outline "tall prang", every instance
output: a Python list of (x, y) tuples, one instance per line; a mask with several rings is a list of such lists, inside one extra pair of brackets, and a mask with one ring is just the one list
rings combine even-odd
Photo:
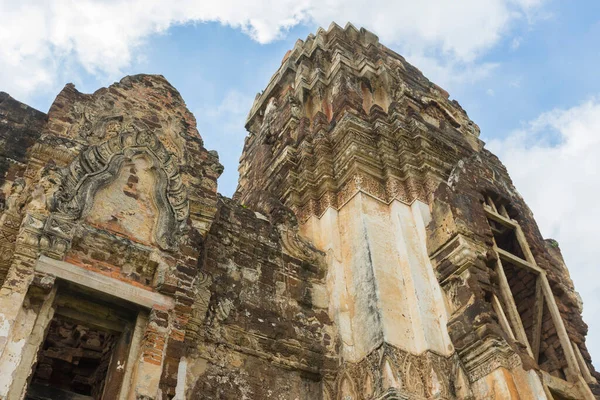
[(512, 183), (505, 168), (479, 138), (479, 128), (456, 101), (395, 52), (382, 45), (370, 31), (332, 24), (328, 30), (320, 29), (289, 51), (264, 91), (258, 94), (246, 122), (248, 133), (239, 166), (240, 180), (234, 199), (268, 213), (277, 209), (269, 206), (279, 201), (294, 211), (301, 234), (326, 254), (329, 313), (337, 328), (339, 369), (324, 372), (324, 399), (434, 398), (509, 399), (593, 399), (599, 388), (585, 343), (586, 326), (581, 319), (581, 306), (556, 242), (542, 237), (531, 212)]

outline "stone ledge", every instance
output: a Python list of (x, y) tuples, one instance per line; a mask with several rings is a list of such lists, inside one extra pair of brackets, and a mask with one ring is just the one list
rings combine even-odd
[(173, 309), (175, 305), (175, 301), (171, 298), (148, 290), (129, 285), (121, 281), (90, 271), (84, 269), (70, 263), (49, 258), (45, 256), (41, 256), (37, 262), (35, 268), (36, 271), (52, 275), (58, 278), (72, 282), (130, 302), (149, 309), (156, 307), (167, 309)]

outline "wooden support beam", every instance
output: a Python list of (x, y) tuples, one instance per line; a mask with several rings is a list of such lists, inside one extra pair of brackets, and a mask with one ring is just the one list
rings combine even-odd
[(541, 371), (542, 377), (542, 384), (547, 387), (553, 392), (561, 396), (562, 398), (574, 400), (595, 400), (595, 397), (588, 386), (580, 375), (578, 375), (576, 380), (572, 382), (568, 382), (551, 375), (545, 371)]
[(515, 337), (502, 306), (499, 300), (495, 294), (493, 294), (492, 301), (492, 305), (495, 311), (498, 316), (500, 324), (502, 328), (509, 336), (513, 340), (515, 340)]
[(540, 274), (539, 278), (542, 284), (542, 290), (550, 312), (566, 360), (568, 365), (568, 377), (569, 381), (574, 382), (578, 380), (579, 375), (577, 374), (578, 366), (570, 340), (563, 321), (559, 311), (552, 291), (546, 276), (545, 274)]
[(491, 229), (494, 234), (497, 234), (502, 235), (506, 233), (509, 228), (506, 227), (502, 225), (501, 226), (500, 224), (501, 228), (498, 228), (496, 227), (500, 225), (495, 225), (495, 226), (490, 225)]
[(124, 377), (126, 373), (125, 368), (128, 354), (130, 349), (133, 327), (131, 325), (126, 326), (113, 349), (108, 369), (106, 373), (106, 378), (102, 396), (103, 399), (117, 399), (121, 390), (125, 391), (128, 389), (122, 387)]
[(578, 384), (579, 393), (581, 394), (581, 398), (585, 400), (597, 400), (596, 396), (593, 394), (589, 386), (581, 375), (579, 375), (578, 378), (579, 381)]
[(518, 267), (527, 269), (531, 272), (538, 274), (544, 274), (544, 271), (535, 265), (527, 261), (520, 258), (507, 251), (497, 247), (493, 249), (499, 254), (500, 258)]
[(55, 314), (59, 315), (75, 320), (80, 321), (88, 325), (99, 329), (111, 331), (116, 333), (120, 333), (124, 330), (125, 326), (114, 321), (108, 319), (102, 318), (97, 317), (81, 311), (63, 307), (57, 307)]
[(487, 203), (493, 211), (497, 213), (497, 209), (495, 204), (491, 197), (489, 195), (485, 197), (487, 198), (486, 199)]
[(548, 386), (545, 382), (542, 381), (542, 385), (544, 390), (544, 392), (547, 398), (547, 400), (555, 400), (554, 397), (551, 392)]
[(509, 319), (514, 329), (517, 340), (525, 345), (529, 354), (533, 357), (531, 349), (517, 308), (506, 276), (500, 259), (498, 259), (496, 263), (496, 271), (498, 275), (500, 283), (500, 288), (503, 300), (506, 305)]
[(515, 230), (515, 234), (518, 242), (521, 248), (526, 260), (533, 265), (537, 266), (535, 259), (532, 253), (521, 227), (517, 223)]
[[(522, 259), (502, 249), (498, 248), (494, 239), (494, 250), (498, 253), (499, 257), (496, 270), (500, 278), (501, 291), (508, 307), (509, 316), (519, 339), (524, 335), (529, 353), (533, 356), (531, 348), (527, 340), (522, 323), (503, 269), (501, 258), (519, 267), (526, 268), (538, 274), (536, 285), (536, 303), (534, 313), (534, 328), (532, 340), (534, 344), (536, 362), (538, 359), (541, 333), (539, 333), (543, 311), (543, 303), (539, 295), (540, 288), (552, 318), (568, 367), (565, 371), (569, 382), (576, 387), (582, 398), (592, 400), (594, 397), (584, 377), (586, 370), (580, 367), (580, 362), (575, 355), (578, 350), (572, 343), (568, 335), (546, 275), (545, 271), (538, 267), (521, 227), (517, 222), (509, 218), (506, 208), (502, 207), (500, 211), (503, 215), (499, 214), (491, 198), (487, 197), (493, 207), (483, 204), (484, 210), (488, 218), (515, 230), (515, 235), (525, 257)], [(554, 385), (562, 379), (555, 378), (543, 371), (545, 384), (553, 390), (558, 389)]]
[(501, 215), (496, 212), (490, 207), (486, 205), (484, 205), (484, 210), (486, 214), (487, 217), (506, 226), (510, 228), (516, 229), (517, 225), (517, 223), (512, 220)]
[(541, 331), (543, 318), (544, 302), (544, 297), (542, 291), (542, 285), (541, 281), (538, 276), (536, 280), (536, 285), (535, 300), (533, 314), (532, 339), (532, 352), (533, 352), (535, 361), (538, 362), (539, 358), (539, 352), (541, 340)]
[(557, 377), (551, 375), (545, 371), (541, 371), (542, 377), (542, 383), (546, 386), (553, 392), (559, 395), (564, 398), (573, 400), (578, 399), (577, 394), (575, 394), (579, 392), (576, 387), (576, 384), (567, 382)]
[(583, 371), (581, 371), (571, 342), (559, 311), (553, 294), (547, 278), (545, 272), (538, 267), (521, 227), (517, 224), (515, 229), (516, 237), (528, 263), (537, 271), (539, 271), (539, 275), (538, 279), (541, 283), (542, 291), (556, 329), (564, 355), (568, 365), (567, 376), (570, 382), (583, 382), (583, 386), (580, 384), (582, 394), (586, 399), (592, 394), (583, 377)]
[(502, 203), (499, 207), (499, 214), (503, 216), (508, 219), (510, 219), (509, 215), (504, 205)]
[(135, 398), (135, 379), (138, 372), (139, 362), (141, 355), (141, 344), (148, 322), (148, 314), (143, 310), (139, 312), (136, 320), (127, 360), (125, 367), (125, 373), (123, 377), (123, 384), (122, 389), (119, 395), (119, 400), (127, 400)]
[(592, 384), (597, 383), (597, 382), (596, 378), (592, 376), (588, 366), (584, 359), (578, 346), (573, 342), (572, 343), (574, 350), (575, 355), (580, 367), (580, 369), (584, 378), (586, 382)]
[[(121, 332), (124, 326), (128, 324), (131, 320), (131, 311), (127, 312), (119, 306), (113, 307), (108, 307), (104, 304), (96, 302), (91, 298), (77, 294), (64, 291), (61, 289), (60, 293), (55, 302), (56, 313), (62, 315), (72, 318), (76, 314), (88, 315), (88, 321), (82, 321), (96, 324), (99, 328), (112, 330), (117, 332)], [(93, 322), (94, 319), (100, 321)], [(102, 326), (97, 325), (102, 324)]]

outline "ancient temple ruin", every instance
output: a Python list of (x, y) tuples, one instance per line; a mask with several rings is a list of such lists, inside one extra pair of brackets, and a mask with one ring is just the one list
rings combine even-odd
[(59, 94), (46, 115), (0, 92), (0, 200), (0, 399), (121, 399), (125, 400), (208, 399), (346, 400), (375, 399), (600, 399), (599, 375), (594, 369), (586, 345), (586, 326), (581, 317), (582, 306), (556, 242), (542, 237), (531, 212), (514, 187), (503, 164), (485, 148), (476, 125), (456, 101), (367, 30), (333, 25), (297, 42), (250, 109), (238, 188), (232, 200), (217, 194), (217, 179), (222, 171), (217, 154), (206, 149), (181, 95), (161, 76), (135, 75), (88, 95), (69, 84)]

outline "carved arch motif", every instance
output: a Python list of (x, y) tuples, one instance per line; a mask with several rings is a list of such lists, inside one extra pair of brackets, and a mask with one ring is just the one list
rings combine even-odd
[(460, 128), (461, 124), (451, 111), (450, 111), (436, 100), (424, 96), (421, 100), (425, 106), (423, 112), (427, 114), (430, 114), (440, 120), (447, 120), (452, 126), (456, 128)]
[(363, 389), (363, 393), (364, 397), (368, 399), (373, 397), (373, 396), (375, 392), (375, 385), (374, 380), (372, 376), (372, 373), (367, 369), (366, 368), (365, 375), (366, 375), (364, 380)]
[(388, 355), (384, 355), (381, 362), (381, 369), (383, 388), (385, 391), (391, 388), (398, 390), (402, 389), (403, 385), (401, 378), (397, 374), (395, 370), (393, 362)]
[(359, 398), (356, 390), (356, 386), (350, 375), (346, 372), (344, 376), (340, 382), (338, 391), (339, 395), (339, 400), (358, 400)]
[(411, 392), (423, 397), (425, 396), (425, 387), (422, 372), (424, 362), (418, 358), (411, 355), (407, 354), (404, 359), (402, 368), (403, 374), (405, 378), (407, 389)]
[(176, 160), (167, 150), (155, 134), (146, 129), (142, 130), (130, 126), (130, 129), (98, 145), (87, 148), (63, 171), (63, 183), (57, 194), (57, 204), (55, 208), (65, 220), (78, 220), (90, 211), (95, 195), (99, 189), (111, 183), (116, 178), (123, 163), (138, 155), (146, 155), (151, 162), (153, 171), (156, 175), (156, 184), (153, 191), (153, 197), (159, 213), (154, 232), (155, 241), (162, 249), (172, 249), (176, 246), (175, 233), (180, 233), (184, 227), (189, 213), (189, 204), (186, 191), (180, 175)]

